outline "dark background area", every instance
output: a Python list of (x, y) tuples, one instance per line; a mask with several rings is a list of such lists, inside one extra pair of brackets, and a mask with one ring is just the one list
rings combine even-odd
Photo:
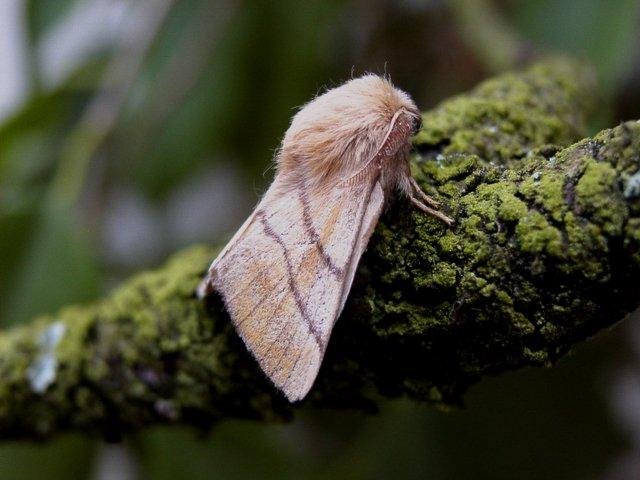
[[(97, 299), (134, 272), (161, 264), (173, 251), (193, 243), (224, 243), (247, 215), (272, 176), (271, 159), (294, 111), (323, 88), (365, 72), (386, 73), (425, 110), (489, 76), (520, 66), (545, 53), (565, 53), (590, 61), (597, 70), (603, 92), (589, 133), (640, 116), (640, 3), (635, 0), (406, 0), (402, 1), (74, 0), (0, 0), (0, 325), (6, 329), (68, 304)], [(404, 401), (388, 402), (376, 416), (338, 411), (304, 411), (286, 426), (227, 421), (205, 434), (182, 428), (153, 428), (113, 445), (80, 435), (68, 435), (46, 444), (8, 443), (0, 444), (0, 479), (239, 479), (243, 478), (618, 479), (640, 479), (640, 318), (632, 319), (580, 346), (554, 369), (519, 371), (484, 380), (467, 394), (465, 408), (444, 411)]]

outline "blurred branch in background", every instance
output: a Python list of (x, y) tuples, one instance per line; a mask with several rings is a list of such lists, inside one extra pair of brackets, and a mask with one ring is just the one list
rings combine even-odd
[[(615, 323), (638, 306), (638, 284), (634, 280), (640, 271), (640, 186), (637, 191), (640, 122), (630, 122), (569, 146), (583, 134), (595, 86), (591, 70), (569, 60), (557, 60), (485, 82), (470, 93), (449, 100), (424, 116), (424, 128), (414, 140), (420, 154), (413, 166), (427, 190), (440, 197), (458, 222), (452, 231), (414, 212), (407, 216), (405, 203), (396, 202), (379, 226), (363, 261), (345, 312), (336, 327), (323, 369), (308, 403), (319, 406), (372, 408), (381, 396), (401, 396), (444, 404), (458, 403), (467, 387), (484, 375), (530, 365), (550, 365), (581, 340)], [(289, 416), (293, 410), (270, 386), (244, 348), (217, 302), (207, 307), (193, 296), (194, 290), (215, 251), (197, 247), (181, 253), (161, 269), (134, 277), (97, 305), (65, 308), (58, 314), (0, 334), (0, 436), (6, 438), (45, 437), (68, 429), (99, 430), (109, 437), (150, 424), (183, 422), (205, 427), (223, 418), (275, 419)]]
[(517, 32), (512, 26), (508, 24), (497, 9), (495, 4), (488, 0), (450, 0), (450, 5), (461, 34), (469, 48), (473, 50), (489, 70), (493, 72), (499, 72), (515, 67), (525, 59), (527, 45)]
[(138, 149), (149, 148), (143, 143), (153, 141), (153, 134), (185, 101), (199, 81), (225, 32), (225, 27), (235, 15), (240, 6), (237, 0), (216, 0), (212, 2), (203, 2), (189, 20), (189, 24), (185, 29), (185, 35), (177, 41), (171, 56), (163, 70), (155, 81), (154, 87), (146, 101), (149, 105), (137, 119), (135, 130), (126, 132), (130, 142)]
[(2, 52), (2, 61), (0, 61), (0, 115), (0, 121), (3, 121), (23, 103), (29, 90), (28, 65), (25, 41), (26, 34), (25, 30), (24, 13), (19, 1), (13, 0), (8, 0), (0, 3), (0, 44), (5, 46)]
[(144, 19), (136, 28), (132, 28), (120, 39), (120, 43), (105, 71), (104, 79), (98, 93), (88, 105), (78, 124), (69, 136), (66, 144), (63, 148), (57, 172), (52, 184), (52, 203), (56, 204), (60, 202), (71, 204), (77, 200), (84, 182), (86, 172), (95, 153), (114, 127), (132, 87), (135, 83), (146, 54), (171, 8), (174, 0), (149, 0), (135, 4), (139, 11), (132, 14), (133, 18)]

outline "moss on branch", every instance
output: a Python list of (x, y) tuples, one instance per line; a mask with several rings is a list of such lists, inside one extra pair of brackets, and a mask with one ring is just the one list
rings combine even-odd
[[(452, 230), (412, 209), (400, 198), (391, 206), (380, 223), (361, 264), (345, 311), (335, 328), (321, 373), (307, 403), (322, 406), (372, 408), (379, 397), (405, 395), (430, 402), (457, 403), (467, 387), (482, 376), (528, 365), (550, 365), (577, 342), (618, 321), (640, 304), (640, 188), (636, 188), (640, 161), (640, 123), (631, 122), (570, 145), (584, 135), (584, 124), (595, 92), (590, 70), (562, 59), (489, 80), (470, 93), (451, 99), (424, 116), (424, 128), (415, 140), (414, 174), (426, 191), (441, 199), (448, 213), (458, 221)], [(0, 334), (0, 437), (45, 437), (62, 430), (78, 429), (114, 435), (149, 424), (179, 422), (205, 426), (230, 417), (265, 419), (287, 418), (294, 409), (270, 385), (242, 345), (216, 298), (205, 305), (192, 294), (215, 252), (212, 248), (196, 247), (175, 255), (163, 268), (133, 277), (100, 303), (64, 309), (57, 314)]]

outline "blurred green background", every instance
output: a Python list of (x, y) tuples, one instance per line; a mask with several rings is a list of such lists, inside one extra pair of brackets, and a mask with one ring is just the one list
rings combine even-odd
[[(79, 0), (0, 0), (0, 322), (4, 329), (70, 303), (96, 299), (133, 272), (160, 264), (171, 252), (196, 242), (223, 242), (242, 221), (270, 179), (272, 156), (293, 112), (322, 88), (366, 71), (386, 72), (426, 110), (450, 95), (464, 91), (486, 77), (519, 65), (541, 52), (563, 52), (590, 60), (598, 70), (602, 86), (601, 107), (593, 123), (593, 129), (640, 117), (640, 3), (635, 0), (405, 0), (401, 1)], [(73, 434), (46, 444), (10, 443), (0, 444), (0, 479), (242, 479), (247, 478), (418, 479), (640, 479), (640, 328), (631, 320), (583, 345), (554, 369), (516, 372), (485, 380), (469, 392), (465, 409), (446, 412), (402, 401), (387, 403), (375, 417), (356, 413), (304, 411), (292, 424), (269, 426), (247, 422), (224, 422), (207, 435), (180, 428), (150, 429), (115, 445)]]

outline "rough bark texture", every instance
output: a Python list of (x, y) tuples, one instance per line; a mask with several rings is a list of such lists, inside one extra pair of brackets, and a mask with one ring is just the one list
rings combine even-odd
[[(412, 209), (400, 198), (386, 212), (363, 259), (346, 308), (335, 329), (319, 379), (305, 403), (320, 406), (374, 408), (376, 399), (402, 395), (437, 403), (459, 403), (466, 388), (482, 376), (529, 365), (550, 365), (574, 344), (621, 319), (640, 304), (640, 122), (629, 122), (569, 146), (582, 137), (595, 86), (589, 69), (566, 60), (556, 60), (487, 81), (468, 94), (450, 100), (424, 115), (424, 128), (415, 139), (414, 173), (427, 192), (440, 199), (457, 223), (451, 230)], [(135, 276), (98, 304), (70, 308), (0, 335), (0, 437), (44, 437), (68, 429), (97, 430), (111, 436), (152, 423), (186, 422), (204, 426), (225, 418), (281, 419), (295, 411), (269, 384), (245, 350), (216, 298), (205, 305), (192, 294), (216, 250), (199, 246), (177, 254), (163, 268)]]

